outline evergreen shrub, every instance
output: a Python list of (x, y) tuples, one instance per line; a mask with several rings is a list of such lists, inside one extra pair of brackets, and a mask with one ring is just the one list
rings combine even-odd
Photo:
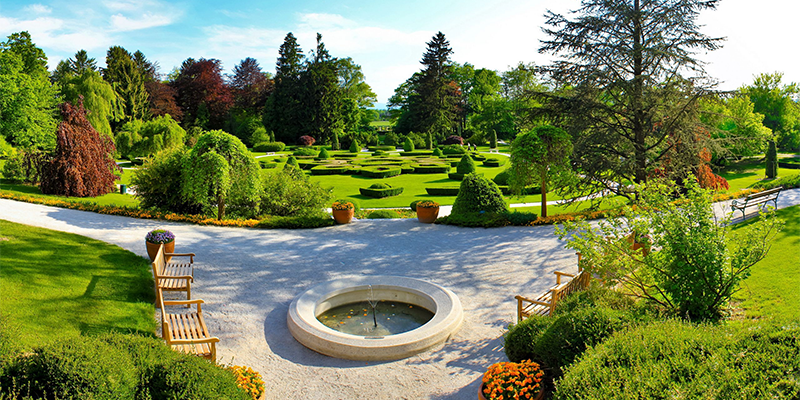
[(441, 152), (445, 155), (462, 155), (467, 153), (467, 149), (465, 148), (460, 145), (454, 144), (450, 144), (452, 145), (446, 145), (442, 147), (441, 148)]
[(393, 210), (377, 210), (369, 213), (366, 218), (369, 219), (392, 219), (401, 218), (398, 212)]
[(361, 194), (368, 197), (377, 198), (381, 198), (393, 196), (401, 194), (403, 191), (403, 187), (393, 187), (386, 183), (377, 183), (372, 185), (368, 188), (360, 188), (359, 190)]
[(262, 142), (253, 146), (253, 152), (279, 152), (285, 150), (285, 144), (282, 142)]
[(459, 192), (459, 187), (426, 187), (425, 189), (428, 195), (435, 196), (457, 196)]
[(311, 168), (310, 170), (312, 175), (338, 175), (347, 173), (349, 169), (346, 165), (320, 165)]
[(500, 159), (488, 158), (482, 162), (485, 167), (499, 167), (503, 164)]
[(453, 205), (451, 215), (475, 213), (504, 213), (507, 209), (501, 192), (493, 182), (483, 176), (473, 173), (464, 176), (460, 188), (459, 193)]
[(414, 164), (414, 173), (421, 174), (444, 173), (448, 173), (452, 166), (445, 164), (430, 164), (424, 163), (426, 164)]
[(399, 175), (403, 172), (400, 166), (365, 166), (360, 169), (360, 174), (367, 177), (374, 178), (385, 178)]
[(293, 155), (298, 156), (307, 156), (315, 157), (319, 154), (318, 150), (312, 147), (301, 147), (294, 150)]
[(322, 148), (316, 158), (318, 160), (326, 160), (331, 158), (330, 154), (329, 153), (326, 148)]
[(351, 143), (349, 150), (350, 153), (357, 153), (361, 151), (361, 146), (358, 141), (359, 140), (354, 139)]

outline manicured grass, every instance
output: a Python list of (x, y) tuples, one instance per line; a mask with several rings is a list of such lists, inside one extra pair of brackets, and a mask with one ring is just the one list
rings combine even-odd
[(800, 321), (800, 263), (797, 258), (800, 253), (800, 206), (795, 206), (776, 211), (778, 216), (786, 222), (786, 226), (776, 237), (766, 258), (752, 267), (750, 277), (743, 281), (740, 290), (735, 293), (732, 300), (737, 307), (743, 309), (743, 317), (747, 319), (755, 319), (766, 318), (778, 321)]
[(153, 282), (148, 260), (115, 246), (77, 235), (23, 225), (0, 220), (0, 309), (9, 324), (19, 329), (21, 344), (25, 349), (61, 338), (88, 333), (112, 331), (152, 334), (155, 330)]
[[(589, 209), (592, 205), (591, 201), (581, 201), (568, 206), (552, 205), (547, 205), (548, 215), (550, 216), (558, 214), (573, 213), (583, 211)], [(606, 210), (618, 207), (627, 204), (627, 199), (621, 196), (616, 196), (605, 199), (598, 208), (600, 210)], [(541, 206), (533, 206), (531, 207), (519, 207), (511, 208), (512, 211), (531, 212), (541, 216)], [(548, 200), (551, 200), (550, 195), (548, 193)]]
[(123, 195), (118, 193), (111, 193), (96, 197), (89, 197), (85, 198), (77, 197), (70, 197), (47, 195), (42, 194), (38, 187), (29, 185), (6, 183), (0, 183), (0, 191), (6, 191), (28, 196), (77, 202), (94, 203), (100, 205), (109, 205), (133, 207), (138, 206), (139, 202), (134, 196), (127, 194)]
[[(731, 193), (747, 188), (751, 187), (765, 178), (765, 162), (759, 162), (760, 158), (749, 158), (733, 164), (718, 173), (727, 180), (731, 188), (726, 192)], [(779, 168), (778, 172), (779, 177), (783, 177), (800, 174), (800, 170), (783, 168)]]
[(389, 127), (393, 125), (390, 121), (371, 121), (369, 125), (375, 127), (381, 126), (382, 127)]

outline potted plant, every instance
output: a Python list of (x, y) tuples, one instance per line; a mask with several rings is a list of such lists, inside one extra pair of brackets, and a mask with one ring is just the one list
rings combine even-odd
[(544, 395), (544, 391), (542, 387), (542, 381), (544, 374), (540, 367), (537, 363), (527, 360), (519, 363), (509, 362), (502, 362), (496, 363), (489, 367), (483, 376), (482, 383), (478, 395), (479, 400), (504, 399), (512, 399), (514, 398), (540, 400)]
[[(175, 235), (170, 231), (163, 229), (156, 229), (147, 233), (145, 240), (147, 251), (150, 258), (151, 262), (155, 260), (160, 245), (164, 243), (164, 253), (173, 253), (175, 246)], [(172, 257), (166, 257), (166, 262), (170, 261)]]
[(440, 205), (436, 202), (429, 200), (423, 200), (416, 203), (416, 209), (417, 215), (419, 222), (426, 223), (433, 223), (437, 219), (439, 212)]
[(352, 202), (344, 201), (337, 201), (332, 204), (332, 214), (335, 221), (339, 224), (345, 224), (350, 223), (354, 215), (354, 206)]

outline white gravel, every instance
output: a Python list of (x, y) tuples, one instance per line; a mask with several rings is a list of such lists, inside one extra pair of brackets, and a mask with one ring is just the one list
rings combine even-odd
[[(515, 322), (516, 294), (534, 295), (544, 291), (554, 282), (553, 271), (576, 272), (576, 256), (553, 235), (553, 227), (474, 229), (421, 224), (414, 220), (356, 220), (351, 224), (311, 230), (264, 230), (202, 226), (111, 216), (0, 199), (0, 219), (83, 235), (117, 245), (145, 257), (144, 235), (158, 226), (175, 232), (177, 239), (176, 251), (197, 253), (193, 297), (205, 299), (204, 311), (210, 331), (220, 338), (218, 362), (250, 366), (263, 375), (268, 399), (475, 399), (483, 371), (493, 362), (506, 361), (501, 337), (509, 323)], [(359, 362), (330, 358), (307, 349), (294, 340), (285, 324), (288, 307), (293, 298), (311, 286), (336, 278), (373, 275), (397, 275), (423, 279), (448, 287), (459, 296), (466, 314), (461, 330), (442, 347), (404, 360), (388, 362)], [(781, 207), (800, 203), (800, 190), (781, 193)]]

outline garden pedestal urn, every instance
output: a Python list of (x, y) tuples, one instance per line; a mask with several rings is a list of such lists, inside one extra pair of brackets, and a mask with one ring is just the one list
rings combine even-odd
[(335, 221), (339, 224), (345, 224), (350, 223), (354, 216), (354, 209), (350, 209), (348, 210), (332, 210), (332, 214)]
[[(146, 241), (146, 246), (149, 257), (152, 263), (157, 255), (159, 247), (162, 244), (153, 243)], [(175, 241), (172, 241), (164, 244), (164, 253), (174, 253)], [(169, 255), (166, 258), (166, 262), (168, 262), (172, 259)]]
[(417, 206), (417, 215), (419, 222), (424, 223), (433, 223), (438, 217), (440, 207), (421, 207)]

